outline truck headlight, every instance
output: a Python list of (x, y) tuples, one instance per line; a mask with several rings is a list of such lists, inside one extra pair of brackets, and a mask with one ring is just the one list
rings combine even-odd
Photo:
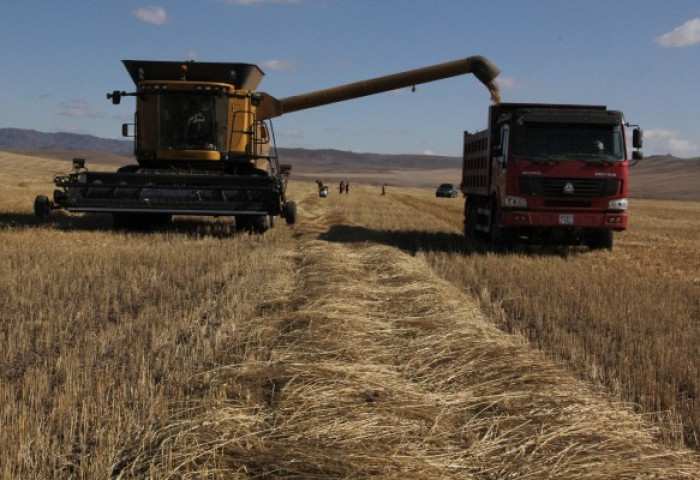
[(505, 201), (505, 206), (512, 208), (527, 208), (527, 202), (526, 198), (522, 197), (514, 196), (506, 196)]
[(626, 211), (628, 207), (628, 199), (626, 198), (619, 198), (621, 199), (610, 200), (608, 206), (608, 210), (615, 211)]

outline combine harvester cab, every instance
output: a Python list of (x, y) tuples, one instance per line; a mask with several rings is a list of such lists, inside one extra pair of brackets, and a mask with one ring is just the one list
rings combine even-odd
[(122, 125), (123, 136), (134, 136), (136, 164), (120, 168), (117, 172), (96, 172), (87, 170), (84, 160), (75, 159), (73, 172), (54, 176), (54, 182), (57, 187), (52, 202), (41, 196), (35, 200), (35, 214), (44, 218), (54, 207), (82, 213), (112, 213), (116, 227), (147, 227), (165, 223), (174, 215), (235, 216), (237, 228), (265, 231), (276, 216), (283, 216), (289, 225), (295, 223), (296, 205), (286, 200), (286, 184), (291, 167), (280, 165), (271, 140), (271, 127), (256, 115), (257, 98), (253, 93), (264, 74), (255, 64), (188, 63), (127, 60), (123, 62), (136, 87), (136, 93), (114, 91), (106, 96), (116, 105), (126, 96), (136, 96), (135, 123)]
[(256, 65), (239, 63), (172, 62), (127, 60), (123, 62), (136, 87), (136, 92), (114, 91), (106, 96), (116, 105), (126, 96), (136, 97), (135, 123), (122, 125), (122, 135), (134, 137), (136, 164), (120, 168), (117, 172), (95, 172), (87, 170), (84, 159), (75, 159), (72, 173), (56, 175), (53, 180), (57, 187), (52, 200), (45, 196), (38, 196), (35, 201), (35, 213), (38, 218), (46, 218), (54, 208), (83, 213), (112, 213), (116, 227), (148, 227), (168, 222), (175, 215), (234, 216), (237, 228), (263, 232), (272, 225), (275, 217), (282, 216), (289, 225), (296, 221), (296, 204), (286, 199), (286, 188), (291, 166), (279, 164), (270, 119), (284, 114), (468, 73), (472, 73), (489, 88), (495, 100), (498, 94), (495, 78), (500, 71), (484, 57), (477, 56), (281, 99), (256, 90), (264, 74)]

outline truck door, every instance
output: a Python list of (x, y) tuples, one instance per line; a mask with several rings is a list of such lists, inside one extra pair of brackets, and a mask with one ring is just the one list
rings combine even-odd
[(506, 174), (505, 176), (509, 150), (509, 123), (502, 123), (500, 131), (500, 143), (494, 155), (494, 171), (492, 187), (501, 200), (505, 194)]
[(505, 169), (506, 163), (508, 157), (509, 143), (509, 125), (504, 123), (501, 127), (500, 138), (500, 145), (499, 154), (496, 159), (498, 164), (499, 173)]

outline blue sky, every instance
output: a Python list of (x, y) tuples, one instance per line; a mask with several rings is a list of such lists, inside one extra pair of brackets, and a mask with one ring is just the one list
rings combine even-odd
[[(645, 155), (670, 153), (682, 157), (700, 157), (700, 2), (681, 0), (282, 0), (132, 0), (4, 1), (0, 21), (0, 43), (3, 47), (3, 72), (0, 78), (0, 128), (13, 127), (49, 132), (73, 132), (120, 139), (121, 123), (132, 121), (134, 104), (131, 98), (116, 107), (104, 98), (107, 91), (134, 89), (121, 59), (144, 59), (246, 62), (258, 64), (267, 73), (259, 89), (279, 98), (480, 54), (499, 66), (503, 102), (596, 103), (624, 111), (627, 121), (645, 128)], [(488, 92), (471, 74), (417, 86), (416, 93), (406, 89), (284, 115), (273, 122), (279, 147), (330, 148), (360, 152), (461, 155), (462, 131), (484, 129), (490, 102)]]

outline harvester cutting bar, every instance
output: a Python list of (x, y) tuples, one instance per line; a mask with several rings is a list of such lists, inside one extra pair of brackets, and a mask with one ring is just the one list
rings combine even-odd
[(276, 215), (281, 213), (280, 195), (284, 186), (277, 177), (204, 174), (161, 174), (85, 172), (55, 179), (57, 185), (63, 187), (65, 192), (56, 192), (54, 199), (56, 205), (75, 212), (134, 213), (155, 213), (199, 215)]

